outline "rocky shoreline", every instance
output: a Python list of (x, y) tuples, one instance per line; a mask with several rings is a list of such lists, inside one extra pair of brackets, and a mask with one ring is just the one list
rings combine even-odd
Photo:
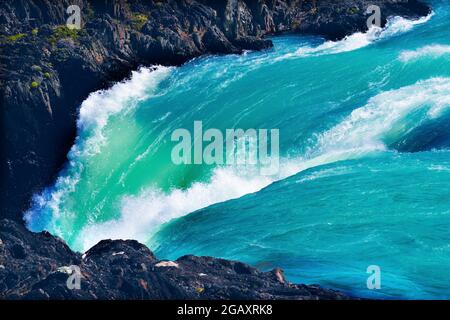
[[(59, 299), (118, 299), (141, 298), (150, 299), (195, 298), (216, 299), (225, 298), (270, 299), (305, 298), (344, 299), (346, 295), (312, 286), (293, 285), (286, 282), (280, 270), (264, 273), (240, 263), (205, 257), (184, 257), (177, 260), (178, 267), (155, 267), (159, 262), (146, 247), (134, 241), (103, 241), (89, 251), (85, 259), (73, 252), (61, 241), (47, 233), (31, 234), (22, 225), (23, 212), (29, 208), (32, 195), (52, 183), (66, 160), (66, 156), (75, 139), (78, 108), (90, 93), (105, 88), (127, 76), (141, 65), (180, 65), (193, 58), (207, 54), (241, 53), (245, 50), (263, 50), (273, 46), (266, 36), (287, 32), (322, 36), (333, 41), (367, 28), (367, 7), (374, 4), (381, 8), (383, 26), (390, 16), (402, 16), (414, 19), (429, 14), (430, 8), (418, 0), (192, 0), (141, 1), (135, 0), (61, 0), (55, 1), (7, 0), (0, 3), (0, 63), (1, 119), (2, 127), (0, 167), (1, 175), (0, 201), (2, 208), (1, 221), (0, 250), (0, 298)], [(81, 265), (86, 289), (79, 291), (67, 291), (65, 285), (66, 274), (57, 271), (61, 266)], [(67, 7), (76, 4), (81, 8), (82, 30), (71, 30), (65, 27)]]
[[(103, 240), (83, 255), (73, 252), (62, 240), (47, 233), (32, 233), (16, 222), (3, 219), (0, 223), (0, 299), (17, 300), (54, 300), (79, 299), (84, 300), (99, 299), (103, 300), (150, 299), (215, 299), (259, 300), (284, 299), (313, 300), (321, 299), (346, 300), (351, 298), (337, 291), (323, 289), (318, 286), (292, 284), (285, 279), (280, 268), (265, 273), (243, 263), (209, 257), (184, 256), (175, 261), (159, 261), (147, 247), (133, 240)], [(75, 271), (70, 266), (79, 266), (80, 276), (80, 287), (69, 289), (66, 282)]]

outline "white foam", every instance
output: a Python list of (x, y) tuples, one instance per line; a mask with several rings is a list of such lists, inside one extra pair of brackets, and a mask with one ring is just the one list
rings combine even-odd
[(450, 45), (429, 45), (413, 50), (406, 50), (402, 52), (399, 56), (399, 60), (406, 63), (410, 62), (424, 58), (438, 58), (446, 55), (450, 55)]
[(423, 24), (427, 22), (434, 16), (434, 11), (427, 16), (414, 20), (406, 19), (402, 17), (395, 17), (389, 20), (384, 30), (380, 35), (381, 38), (384, 38), (393, 36), (411, 31), (415, 26)]
[(181, 217), (198, 210), (214, 204), (238, 198), (248, 194), (256, 192), (276, 181), (280, 180), (312, 167), (360, 156), (362, 153), (352, 149), (331, 152), (308, 159), (283, 159), (279, 174), (275, 176), (263, 176), (243, 174), (237, 168), (229, 167), (215, 169), (211, 180), (206, 183), (195, 182), (188, 190), (175, 189), (169, 192), (165, 192), (153, 187), (147, 189), (138, 196), (127, 196), (123, 197), (120, 210), (120, 218), (101, 223), (92, 223), (83, 228), (76, 240), (75, 247), (84, 252), (103, 239), (133, 239), (146, 243), (154, 232), (163, 224), (175, 218)]
[(46, 189), (40, 194), (34, 195), (32, 208), (25, 213), (24, 218), (28, 226), (33, 229), (32, 225), (35, 218), (39, 219), (39, 215), (46, 210), (50, 211), (53, 218), (51, 224), (46, 228), (62, 237), (62, 232), (55, 222), (63, 215), (69, 217), (74, 214), (60, 209), (62, 200), (75, 190), (83, 169), (83, 158), (99, 152), (105, 141), (103, 130), (108, 122), (109, 117), (115, 114), (129, 110), (135, 106), (139, 101), (147, 99), (154, 91), (158, 84), (171, 72), (171, 68), (158, 66), (153, 68), (143, 68), (133, 72), (130, 79), (118, 83), (107, 90), (101, 90), (93, 93), (81, 104), (79, 118), (77, 122), (78, 134), (74, 145), (68, 155), (69, 162), (53, 186)]
[(152, 231), (165, 222), (213, 204), (236, 198), (259, 190), (274, 181), (267, 177), (241, 177), (232, 167), (216, 169), (209, 183), (195, 183), (187, 190), (175, 189), (167, 194), (156, 188), (149, 188), (136, 197), (127, 196), (122, 199), (120, 219), (89, 225), (82, 230), (75, 246), (84, 250), (88, 249), (102, 239), (134, 239), (146, 243)]
[(154, 68), (142, 68), (137, 71), (133, 71), (130, 79), (118, 83), (108, 90), (102, 90), (91, 94), (81, 105), (79, 117), (77, 124), (80, 137), (87, 133), (89, 136), (85, 144), (77, 151), (90, 152), (98, 152), (100, 147), (104, 142), (102, 131), (108, 121), (109, 117), (120, 112), (129, 110), (135, 106), (139, 101), (146, 100), (150, 94), (154, 94), (154, 90), (161, 81), (170, 73), (172, 68), (158, 66)]
[(118, 219), (102, 223), (96, 223), (86, 226), (81, 232), (76, 246), (86, 250), (103, 238), (120, 239), (136, 239), (145, 243), (152, 233), (163, 223), (213, 204), (236, 198), (258, 191), (273, 182), (295, 174), (306, 169), (338, 161), (356, 158), (372, 152), (386, 149), (383, 139), (385, 135), (397, 130), (396, 125), (417, 109), (426, 108), (425, 113), (430, 119), (435, 115), (433, 110), (450, 108), (450, 78), (434, 78), (402, 88), (382, 93), (370, 99), (366, 105), (355, 110), (341, 122), (329, 130), (317, 136), (317, 142), (303, 157), (292, 159), (281, 159), (279, 175), (272, 177), (268, 177), (249, 174), (230, 167), (216, 169), (209, 183), (196, 183), (186, 190), (175, 190), (165, 193), (155, 188), (149, 188), (137, 197), (126, 196), (122, 200), (120, 215)]
[(427, 16), (416, 20), (410, 20), (400, 17), (395, 17), (389, 20), (387, 24), (383, 29), (375, 26), (371, 27), (366, 33), (358, 32), (346, 37), (339, 41), (327, 41), (316, 47), (310, 47), (308, 46), (299, 48), (295, 53), (290, 53), (278, 58), (278, 60), (295, 57), (304, 57), (313, 56), (334, 54), (352, 51), (365, 47), (381, 39), (387, 38), (410, 31), (417, 25), (425, 23), (430, 20), (433, 14)]
[(297, 56), (308, 56), (328, 54), (333, 54), (351, 51), (359, 49), (364, 47), (370, 44), (378, 38), (382, 32), (382, 29), (377, 27), (372, 27), (365, 33), (358, 32), (346, 37), (339, 41), (328, 41), (316, 47), (303, 47), (298, 49), (295, 54)]
[[(435, 118), (441, 115), (444, 110), (450, 108), (450, 78), (433, 78), (425, 81), (420, 81), (413, 85), (382, 93), (370, 99), (366, 105), (353, 111), (349, 116), (336, 126), (318, 137), (319, 145), (315, 148), (314, 153), (318, 152), (323, 154), (345, 150), (357, 150), (361, 151), (382, 150), (387, 149), (383, 141), (387, 134), (396, 135), (401, 135), (420, 125), (423, 120)], [(415, 111), (424, 108), (424, 119), (415, 119), (413, 123), (408, 122), (407, 125), (402, 125), (409, 115)]]

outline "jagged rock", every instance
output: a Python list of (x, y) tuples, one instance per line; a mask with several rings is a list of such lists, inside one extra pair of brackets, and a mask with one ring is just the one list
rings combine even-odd
[[(75, 138), (78, 109), (82, 101), (93, 91), (107, 87), (114, 81), (121, 80), (139, 65), (161, 64), (166, 65), (178, 65), (203, 54), (238, 53), (244, 50), (261, 50), (272, 46), (271, 40), (262, 39), (265, 35), (290, 31), (305, 34), (321, 35), (329, 39), (338, 39), (354, 32), (367, 29), (365, 11), (369, 4), (380, 5), (382, 12), (382, 24), (386, 23), (387, 17), (394, 15), (414, 17), (426, 15), (431, 9), (417, 0), (316, 0), (168, 0), (164, 1), (112, 0), (103, 1), (71, 0), (42, 1), (34, 0), (5, 0), (0, 3), (0, 39), (2, 50), (0, 61), (1, 122), (2, 126), (0, 168), (1, 175), (0, 202), (3, 210), (2, 216), (21, 221), (23, 211), (28, 209), (32, 195), (51, 183), (66, 160), (66, 156)], [(82, 11), (82, 28), (77, 34), (60, 32), (67, 18), (66, 10), (69, 5), (79, 5)]]
[[(87, 252), (85, 258), (81, 259), (80, 254), (72, 252), (63, 241), (46, 233), (32, 233), (19, 224), (8, 220), (0, 220), (0, 236), (3, 241), (3, 246), (0, 250), (0, 281), (0, 299), (24, 299), (37, 300), (60, 299), (351, 299), (339, 292), (314, 286), (292, 284), (285, 280), (282, 270), (276, 269), (270, 272), (262, 272), (244, 263), (209, 257), (184, 256), (175, 261), (159, 261), (147, 247), (135, 241), (103, 240)], [(70, 289), (66, 282), (74, 275), (73, 266), (77, 266), (80, 271), (80, 289)], [(20, 257), (14, 253), (17, 247), (22, 248)]]

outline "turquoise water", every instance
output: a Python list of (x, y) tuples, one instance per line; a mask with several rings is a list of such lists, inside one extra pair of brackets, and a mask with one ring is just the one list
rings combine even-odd
[[(208, 255), (244, 261), (265, 270), (281, 266), (291, 281), (317, 284), (365, 297), (398, 298), (450, 298), (450, 111), (450, 10), (444, 1), (433, 1), (434, 15), (417, 21), (394, 18), (384, 30), (372, 29), (366, 34), (356, 34), (338, 42), (328, 42), (312, 37), (287, 36), (274, 38), (274, 50), (196, 59), (179, 68), (159, 67), (139, 70), (128, 80), (106, 91), (94, 93), (81, 105), (77, 140), (69, 155), (69, 161), (55, 184), (35, 197), (33, 206), (25, 215), (29, 228), (36, 231), (45, 229), (65, 239), (72, 248), (83, 252), (103, 238), (132, 238), (146, 243), (162, 258), (174, 259), (184, 254)], [(203, 121), (204, 129), (253, 128), (280, 129), (280, 171), (266, 177), (249, 166), (177, 165), (171, 161), (171, 133), (178, 128), (192, 129), (194, 121)], [(369, 290), (366, 286), (368, 265), (378, 265), (381, 270), (381, 290)]]

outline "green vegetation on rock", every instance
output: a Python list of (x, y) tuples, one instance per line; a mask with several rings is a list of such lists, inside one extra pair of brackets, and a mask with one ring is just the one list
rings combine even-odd
[(132, 16), (131, 20), (133, 28), (139, 32), (148, 21), (148, 17), (146, 15), (138, 13), (134, 13)]
[(58, 26), (54, 29), (54, 33), (48, 39), (52, 46), (55, 46), (58, 41), (62, 39), (73, 39), (71, 40), (76, 41), (78, 40), (79, 30), (77, 29), (73, 29), (69, 28), (65, 25), (60, 25), (62, 26)]
[(359, 12), (360, 10), (360, 9), (356, 7), (353, 7), (351, 8), (347, 11), (351, 14), (355, 14)]
[(35, 81), (33, 81), (30, 86), (32, 89), (38, 88), (39, 87), (39, 83)]
[(11, 43), (15, 42), (27, 36), (25, 35), (27, 34), (21, 33), (19, 34), (13, 35), (5, 37), (6, 41), (6, 42)]

